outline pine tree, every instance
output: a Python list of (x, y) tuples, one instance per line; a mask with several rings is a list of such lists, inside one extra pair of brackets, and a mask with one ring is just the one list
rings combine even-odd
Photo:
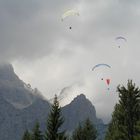
[(83, 128), (80, 123), (78, 126), (74, 131), (72, 136), (72, 140), (83, 140)]
[(124, 117), (123, 112), (122, 110), (121, 112), (120, 106), (117, 104), (116, 103), (115, 109), (114, 113), (113, 111), (112, 119), (109, 125), (108, 130), (106, 134), (105, 140), (125, 140), (127, 139), (125, 133), (125, 129), (124, 129), (125, 127), (123, 125), (123, 119), (120, 124), (120, 120), (119, 122), (118, 118)]
[(60, 128), (62, 125), (64, 121), (64, 119), (61, 114), (61, 109), (59, 105), (59, 103), (57, 99), (57, 97), (55, 94), (54, 102), (52, 106), (52, 108), (48, 117), (47, 124), (47, 130), (45, 132), (45, 140), (65, 140), (68, 138), (65, 136), (65, 132), (63, 131), (64, 132), (60, 132)]
[(31, 140), (31, 135), (27, 129), (24, 133), (22, 140)]
[(39, 122), (38, 121), (35, 125), (34, 130), (33, 128), (32, 140), (43, 140), (43, 135), (41, 134)]
[(108, 131), (106, 135), (106, 140), (136, 140), (136, 139), (139, 135), (138, 127), (137, 127), (140, 120), (140, 92), (139, 88), (135, 86), (136, 85), (132, 83), (132, 80), (128, 80), (127, 88), (126, 88), (123, 86), (119, 86), (118, 85), (117, 90), (119, 94), (119, 102), (120, 103), (116, 104), (115, 109), (113, 113), (111, 122), (109, 126)]
[(97, 132), (94, 126), (90, 120), (88, 118), (83, 124), (82, 126), (79, 124), (78, 128), (75, 129), (73, 133), (72, 138), (74, 140), (95, 140), (97, 137)]
[(135, 140), (140, 140), (140, 121), (138, 121), (136, 126), (137, 134), (134, 139)]
[(83, 129), (83, 133), (84, 137), (83, 135), (84, 139), (85, 140), (95, 140), (97, 137), (97, 132), (94, 126), (90, 120), (88, 119), (87, 119), (84, 124)]

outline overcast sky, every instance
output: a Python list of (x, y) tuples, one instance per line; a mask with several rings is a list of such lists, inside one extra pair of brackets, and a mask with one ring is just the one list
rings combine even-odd
[[(58, 94), (63, 88), (68, 87), (66, 91), (69, 96), (76, 96), (77, 94), (84, 93), (92, 102), (96, 108), (98, 117), (102, 118), (107, 123), (109, 120), (118, 96), (116, 92), (116, 88), (118, 84), (126, 84), (128, 79), (133, 79), (136, 84), (140, 86), (140, 80), (139, 76), (140, 68), (140, 38), (140, 0), (61, 0), (0, 0), (0, 61), (8, 61), (13, 64), (15, 71), (23, 81), (31, 84), (33, 88), (36, 87), (41, 91), (46, 98), (52, 98), (56, 93)], [(80, 14), (80, 16), (73, 16), (66, 19), (62, 22), (61, 19), (62, 14), (69, 9), (76, 9)], [(99, 63), (106, 63), (110, 65), (112, 69), (101, 68), (95, 71), (91, 71), (92, 67)], [(119, 42), (114, 39), (118, 36), (122, 36), (126, 38), (128, 42)], [(110, 90), (107, 91), (108, 87), (105, 81), (106, 77), (111, 79)], [(70, 25), (73, 29), (69, 29)], [(118, 42), (120, 46), (118, 49)]]

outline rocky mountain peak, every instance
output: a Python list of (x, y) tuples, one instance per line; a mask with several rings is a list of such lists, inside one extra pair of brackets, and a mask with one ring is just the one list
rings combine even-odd
[(85, 111), (87, 107), (89, 109), (92, 108), (92, 111), (96, 114), (95, 108), (94, 107), (90, 101), (89, 98), (88, 100), (84, 94), (81, 94), (79, 95), (73, 99), (73, 101), (71, 103), (72, 105), (77, 107), (78, 109), (79, 105), (84, 111), (85, 108)]
[(4, 63), (0, 64), (0, 80), (4, 80), (13, 81), (18, 79), (17, 75), (15, 73), (12, 65), (8, 63)]
[(87, 99), (85, 95), (83, 94), (82, 94), (78, 95), (78, 96), (74, 98), (73, 102), (77, 102), (79, 99), (80, 102), (85, 101), (87, 101)]
[(11, 104), (16, 108), (24, 108), (32, 104), (36, 98), (40, 98), (42, 97), (37, 95), (40, 94), (38, 90), (35, 90), (30, 87), (19, 78), (14, 71), (14, 69), (12, 65), (8, 63), (1, 63), (0, 66), (0, 97), (4, 98), (5, 100)]

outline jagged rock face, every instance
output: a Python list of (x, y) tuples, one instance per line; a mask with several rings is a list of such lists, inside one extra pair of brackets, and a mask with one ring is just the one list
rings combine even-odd
[(24, 132), (27, 129), (31, 130), (32, 129), (34, 125), (37, 120), (40, 121), (41, 119), (41, 123), (42, 129), (44, 129), (46, 122), (45, 124), (50, 108), (50, 104), (45, 101), (41, 99), (36, 99), (31, 105), (26, 108), (22, 109), (16, 109), (13, 105), (8, 102), (3, 98), (0, 98), (0, 139), (5, 140), (21, 140)]
[[(33, 127), (36, 121), (39, 121), (41, 126), (41, 130), (44, 131), (46, 126), (46, 122), (50, 108), (50, 103), (42, 97), (38, 91), (39, 90), (32, 90), (32, 88), (27, 84), (26, 84), (21, 80), (18, 77), (14, 72), (14, 71), (11, 65), (7, 64), (5, 65), (0, 65), (0, 139), (5, 140), (21, 140), (22, 136), (24, 132), (27, 128), (31, 130)], [(103, 131), (102, 126), (105, 126), (104, 125), (101, 120), (99, 120), (96, 116), (96, 112), (94, 107), (90, 101), (83, 94), (78, 96), (70, 103), (62, 108), (62, 114), (65, 118), (65, 122), (62, 129), (66, 129), (67, 131), (71, 132), (74, 130), (78, 123), (83, 121), (87, 118), (90, 118), (100, 129), (102, 133)]]
[(15, 73), (13, 68), (11, 64), (0, 64), (0, 94), (5, 100), (13, 105), (17, 108), (23, 108), (28, 106), (35, 100), (35, 96), (33, 94), (33, 90), (30, 90), (30, 87), (21, 80), (18, 77)]
[(37, 89), (33, 90), (28, 84), (26, 84), (21, 80), (18, 77), (15, 73), (13, 68), (11, 64), (0, 64), (0, 139), (5, 140), (21, 140), (21, 137), (26, 129), (29, 128), (29, 129), (33, 127), (33, 125), (36, 121), (37, 120), (46, 120), (46, 118), (50, 109), (50, 104), (45, 100), (43, 100), (42, 96), (39, 96), (39, 92)]
[(11, 64), (5, 63), (7, 64), (0, 64), (0, 80), (2, 80), (7, 81), (5, 80), (10, 81), (17, 81), (18, 80), (18, 76), (14, 73), (14, 70)]
[(86, 99), (85, 95), (81, 94), (82, 95), (77, 96), (71, 103), (63, 108), (63, 113), (66, 119), (64, 126), (66, 128), (70, 131), (74, 130), (72, 129), (76, 127), (77, 127), (78, 123), (83, 121), (88, 118), (94, 122), (96, 125), (98, 122), (98, 120), (96, 116), (96, 112), (94, 107), (88, 99)]
[(14, 140), (13, 139), (14, 137), (17, 138), (17, 136), (15, 136), (16, 131), (15, 130), (18, 124), (20, 125), (20, 122), (18, 118), (17, 120), (17, 117), (19, 113), (20, 112), (16, 109), (8, 102), (1, 96), (0, 97), (0, 139), (4, 140), (8, 140), (8, 139), (10, 140), (10, 138), (11, 136), (11, 140)]

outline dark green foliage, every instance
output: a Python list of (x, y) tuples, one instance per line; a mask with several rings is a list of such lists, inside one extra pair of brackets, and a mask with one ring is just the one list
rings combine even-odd
[(134, 140), (140, 140), (140, 121), (138, 121), (135, 127), (137, 128), (135, 128), (137, 131), (137, 136), (136, 134)]
[(33, 130), (32, 136), (32, 140), (43, 140), (43, 135), (41, 133), (39, 123), (37, 122)]
[(81, 125), (79, 123), (79, 125), (74, 131), (72, 136), (72, 140), (83, 140), (83, 129)]
[(52, 104), (52, 108), (48, 117), (47, 125), (47, 129), (45, 133), (45, 140), (65, 140), (67, 139), (65, 135), (65, 132), (63, 131), (64, 132), (60, 132), (60, 128), (62, 125), (64, 121), (64, 120), (61, 114), (61, 109), (59, 105), (59, 103), (57, 99), (57, 96), (55, 96), (53, 106)]
[(121, 117), (123, 113), (122, 111), (121, 113), (121, 108), (120, 110), (118, 103), (115, 107), (115, 111), (113, 113), (111, 123), (109, 125), (108, 130), (106, 136), (106, 138), (104, 139), (109, 140), (118, 140), (116, 139), (121, 140), (125, 140), (126, 138), (125, 133), (125, 129), (124, 128), (126, 127), (123, 127), (123, 123), (121, 124), (122, 123), (118, 123), (120, 122), (117, 118), (120, 116)]
[(83, 127), (84, 136), (84, 140), (95, 140), (97, 136), (97, 132), (94, 126), (90, 120), (88, 118), (85, 122), (85, 123)]
[(90, 120), (88, 118), (84, 123), (82, 127), (79, 123), (78, 129), (77, 127), (73, 133), (72, 138), (74, 140), (95, 140), (97, 137), (97, 132), (94, 126)]
[(137, 140), (138, 135), (139, 137), (138, 123), (140, 120), (140, 92), (139, 88), (135, 87), (135, 83), (134, 85), (131, 80), (129, 80), (126, 88), (123, 86), (118, 86), (117, 90), (119, 94), (119, 102), (120, 103), (116, 104), (115, 109), (113, 113), (111, 122), (109, 126), (108, 131), (106, 135), (106, 140)]
[(22, 140), (31, 140), (31, 135), (27, 129), (24, 133)]

